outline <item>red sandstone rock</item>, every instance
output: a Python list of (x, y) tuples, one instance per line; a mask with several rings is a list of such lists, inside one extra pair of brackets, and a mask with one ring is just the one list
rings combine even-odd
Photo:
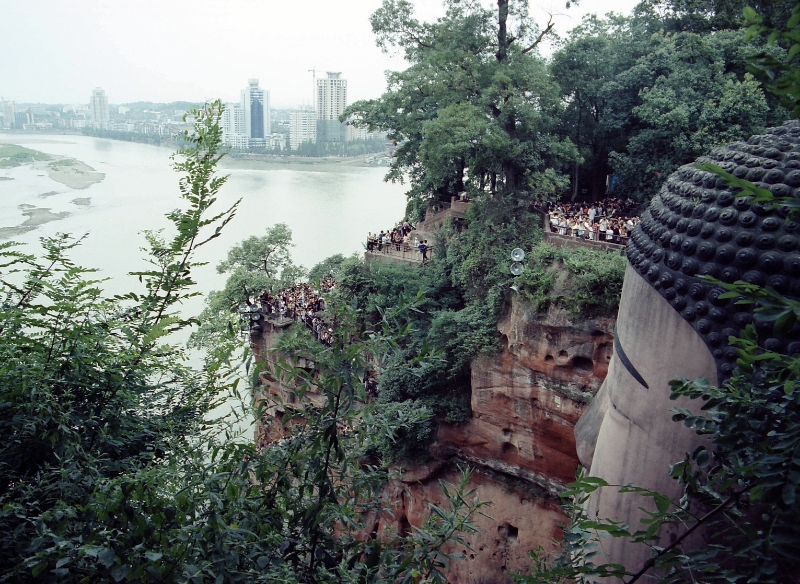
[[(452, 565), (451, 582), (459, 584), (510, 582), (507, 573), (524, 571), (532, 564), (528, 553), (538, 545), (551, 549), (561, 533), (559, 525), (566, 519), (561, 512), (557, 495), (574, 478), (578, 460), (573, 429), (592, 396), (597, 392), (607, 373), (612, 352), (614, 319), (606, 318), (573, 322), (561, 309), (552, 309), (545, 315), (536, 314), (528, 304), (515, 297), (508, 314), (497, 327), (504, 336), (505, 349), (498, 355), (478, 358), (472, 362), (472, 420), (460, 426), (441, 424), (432, 452), (440, 461), (456, 456), (475, 467), (470, 484), (481, 500), (492, 502), (485, 515), (474, 520), (479, 532), (466, 538), (473, 550), (461, 550), (467, 559)], [(387, 489), (397, 519), (393, 527), (401, 532), (410, 525), (421, 525), (431, 504), (443, 505), (443, 495), (437, 479), (457, 482), (455, 469), (436, 471), (434, 464), (405, 470), (404, 481), (409, 483), (406, 492), (395, 483)]]
[[(614, 319), (604, 318), (575, 322), (562, 310), (553, 308), (545, 315), (536, 314), (519, 296), (514, 298), (507, 315), (499, 324), (505, 347), (498, 355), (476, 358), (472, 364), (472, 420), (457, 427), (441, 422), (436, 442), (431, 448), (435, 461), (404, 469), (402, 481), (390, 481), (383, 493), (394, 517), (386, 516), (376, 526), (379, 530), (389, 528), (401, 533), (424, 523), (432, 505), (447, 506), (439, 481), (458, 483), (458, 471), (453, 461), (462, 460), (474, 468), (470, 483), (481, 500), (491, 502), (484, 515), (473, 518), (479, 532), (465, 537), (471, 549), (449, 549), (445, 551), (463, 554), (464, 560), (452, 563), (450, 581), (455, 584), (511, 583), (510, 573), (525, 571), (531, 565), (529, 551), (540, 545), (551, 549), (561, 534), (560, 524), (565, 521), (557, 495), (574, 477), (578, 463), (573, 428), (606, 376), (612, 352)], [(270, 331), (258, 343), (258, 352), (267, 357), (279, 331)], [(264, 377), (265, 392), (286, 396), (286, 389), (276, 379)]]
[[(504, 584), (514, 582), (509, 574), (524, 572), (531, 564), (529, 552), (540, 545), (551, 550), (561, 535), (560, 523), (565, 520), (557, 501), (528, 482), (477, 469), (471, 475), (470, 484), (481, 501), (489, 501), (491, 505), (482, 509), (483, 513), (475, 516), (472, 522), (478, 529), (477, 533), (464, 535), (468, 547), (460, 546), (447, 546), (443, 551), (457, 555), (460, 559), (454, 560), (450, 566), (450, 583), (481, 583)], [(447, 508), (447, 503), (438, 480), (456, 484), (459, 479), (458, 470), (452, 465), (444, 465), (437, 472), (430, 474), (422, 481), (408, 481), (409, 473), (404, 474), (403, 483), (392, 481), (384, 491), (395, 517), (389, 526), (400, 533), (408, 532), (410, 525), (418, 526), (425, 522), (432, 504)]]
[(476, 358), (472, 364), (472, 420), (460, 426), (440, 425), (437, 448), (442, 452), (458, 451), (474, 462), (540, 483), (554, 493), (574, 478), (578, 462), (573, 429), (590, 399), (598, 390), (607, 372), (613, 345), (613, 319), (607, 318), (573, 322), (559, 309), (552, 309), (544, 316), (532, 312), (529, 305), (516, 297), (512, 303), (511, 309), (498, 328), (504, 336), (506, 347), (498, 356)]

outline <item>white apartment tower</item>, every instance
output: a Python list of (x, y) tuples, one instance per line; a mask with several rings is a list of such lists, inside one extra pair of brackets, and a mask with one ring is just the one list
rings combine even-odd
[(290, 148), (297, 149), (302, 143), (309, 142), (316, 143), (316, 115), (314, 109), (310, 106), (302, 106), (299, 110), (290, 112)]
[(327, 78), (317, 80), (317, 93), (316, 97), (317, 115), (317, 119), (324, 120), (337, 120), (347, 106), (347, 79), (341, 79), (341, 72), (327, 72)]
[(108, 104), (108, 100), (103, 89), (99, 88), (95, 88), (92, 92), (90, 105), (92, 126), (96, 129), (103, 129), (107, 128), (110, 121), (110, 117)]
[(246, 121), (246, 112), (241, 104), (233, 103), (227, 103), (222, 118), (223, 141), (225, 145), (236, 148), (245, 149), (249, 148), (249, 140)]
[(245, 113), (245, 121), (246, 135), (250, 139), (250, 147), (265, 147), (267, 138), (271, 133), (271, 116), (269, 91), (260, 88), (258, 79), (252, 78), (248, 80), (248, 87), (241, 91), (241, 106)]
[(4, 120), (0, 127), (13, 128), (15, 127), (15, 118), (16, 110), (14, 101), (0, 101), (0, 106), (2, 106), (1, 112)]

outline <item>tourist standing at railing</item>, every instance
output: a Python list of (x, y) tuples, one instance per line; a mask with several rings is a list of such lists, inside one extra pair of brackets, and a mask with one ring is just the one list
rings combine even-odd
[(426, 264), (428, 260), (427, 253), (428, 249), (427, 240), (423, 240), (419, 245), (418, 249), (422, 255), (422, 264), (424, 265)]

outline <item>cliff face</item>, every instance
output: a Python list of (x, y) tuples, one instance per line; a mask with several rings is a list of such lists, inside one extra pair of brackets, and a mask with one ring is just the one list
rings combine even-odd
[(412, 525), (420, 524), (431, 504), (442, 504), (442, 494), (438, 479), (456, 482), (455, 461), (464, 461), (474, 468), (470, 482), (480, 499), (493, 503), (475, 522), (480, 531), (466, 538), (472, 550), (448, 550), (465, 553), (466, 561), (452, 563), (452, 581), (465, 584), (512, 581), (505, 573), (524, 571), (530, 564), (529, 551), (539, 545), (548, 548), (560, 534), (559, 526), (565, 519), (559, 509), (558, 493), (574, 478), (578, 462), (573, 428), (605, 377), (612, 354), (614, 319), (604, 318), (574, 322), (561, 309), (552, 309), (545, 315), (538, 315), (519, 297), (515, 297), (506, 316), (497, 327), (503, 336), (504, 348), (499, 355), (478, 358), (472, 362), (471, 402), (473, 417), (469, 422), (458, 426), (440, 424), (437, 441), (431, 448), (437, 463), (407, 469), (403, 479), (405, 490), (397, 483), (388, 487), (397, 520), (395, 528), (402, 529), (405, 520)]
[[(606, 376), (612, 352), (614, 319), (604, 318), (574, 322), (564, 311), (553, 307), (545, 316), (535, 313), (529, 304), (516, 295), (498, 326), (504, 347), (500, 354), (476, 358), (472, 364), (471, 393), (472, 420), (458, 426), (440, 423), (436, 441), (431, 447), (433, 462), (404, 468), (401, 479), (388, 483), (383, 494), (394, 517), (384, 516), (376, 526), (403, 532), (426, 521), (431, 505), (447, 505), (439, 480), (457, 484), (459, 464), (473, 468), (470, 483), (480, 500), (492, 503), (473, 521), (479, 532), (464, 537), (470, 548), (454, 547), (444, 551), (461, 555), (466, 559), (451, 563), (451, 583), (470, 584), (513, 582), (507, 574), (524, 571), (530, 566), (529, 551), (538, 546), (551, 547), (561, 532), (559, 525), (566, 519), (560, 511), (558, 495), (573, 478), (578, 463), (573, 428)], [(281, 332), (276, 328), (266, 331), (256, 350), (263, 355)], [(288, 389), (266, 375), (261, 391), (285, 395)], [(278, 438), (262, 428), (262, 441)]]

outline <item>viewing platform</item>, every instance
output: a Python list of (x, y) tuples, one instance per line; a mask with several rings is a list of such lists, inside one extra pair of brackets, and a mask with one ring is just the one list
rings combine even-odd
[[(406, 245), (402, 244), (388, 244), (384, 245), (382, 250), (365, 251), (364, 257), (366, 263), (374, 262), (389, 263), (408, 263), (418, 265), (422, 264), (422, 253), (415, 247)], [(434, 253), (430, 244), (426, 253), (428, 262), (432, 259)]]
[(550, 215), (546, 213), (543, 217), (543, 242), (558, 248), (574, 249), (582, 247), (588, 249), (613, 252), (624, 255), (628, 237), (621, 238), (625, 243), (605, 240), (606, 234), (600, 234), (604, 239), (596, 240), (592, 240), (582, 237), (571, 235), (566, 235), (559, 234), (550, 230)]

